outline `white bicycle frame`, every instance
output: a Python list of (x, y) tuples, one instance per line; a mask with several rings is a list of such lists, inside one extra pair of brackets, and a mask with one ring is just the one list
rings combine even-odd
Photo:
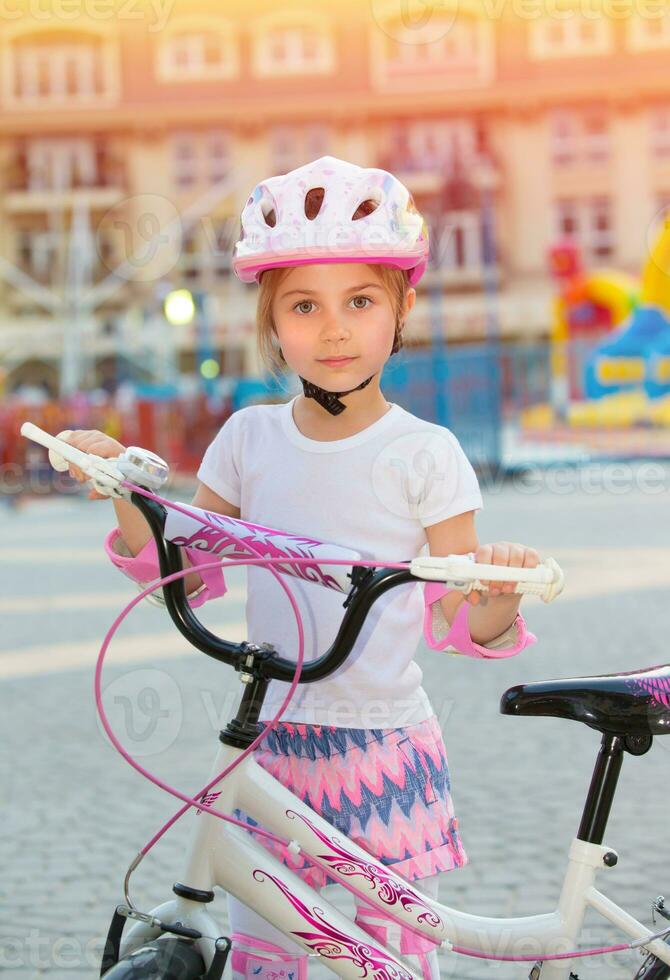
[[(249, 755), (231, 774), (208, 790), (207, 803), (228, 816), (238, 807), (273, 833), (289, 841), (292, 849), (312, 856), (330, 876), (359, 897), (449, 950), (453, 944), (493, 956), (531, 956), (540, 962), (547, 955), (576, 950), (587, 907), (593, 909), (633, 940), (647, 939), (653, 933), (593, 886), (597, 870), (606, 868), (603, 857), (613, 849), (574, 839), (569, 850), (567, 871), (556, 911), (545, 914), (511, 918), (494, 918), (467, 914), (428, 899), (403, 878), (375, 861), (369, 853), (345, 837), (277, 781)], [(181, 881), (196, 889), (210, 891), (217, 885), (250, 907), (309, 953), (319, 955), (335, 975), (352, 980), (371, 975), (406, 980), (421, 980), (394, 950), (383, 947), (258, 843), (251, 833), (205, 813), (192, 811), (183, 818), (192, 821), (192, 839)], [(155, 908), (151, 914), (164, 921), (179, 921), (204, 935), (196, 943), (209, 969), (221, 931), (203, 903), (178, 897)], [(122, 956), (161, 934), (159, 929), (139, 920), (125, 934), (121, 949)], [(544, 961), (539, 975), (544, 980), (568, 980), (574, 960)], [(243, 750), (221, 744), (211, 776), (233, 763)], [(670, 946), (658, 938), (644, 947), (670, 966)]]

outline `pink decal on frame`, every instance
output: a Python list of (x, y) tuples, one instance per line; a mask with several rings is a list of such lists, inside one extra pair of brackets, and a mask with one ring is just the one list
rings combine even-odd
[(361, 942), (357, 940), (333, 926), (325, 919), (323, 910), (317, 907), (310, 909), (300, 899), (293, 895), (282, 881), (271, 874), (258, 868), (252, 873), (256, 881), (271, 880), (310, 927), (303, 931), (293, 930), (291, 934), (305, 943), (307, 947), (326, 959), (337, 960), (350, 960), (352, 964), (360, 969), (361, 978), (372, 977), (376, 980), (412, 980), (412, 975), (394, 960), (390, 960), (382, 951), (368, 942)]
[(299, 819), (310, 828), (314, 835), (334, 853), (327, 853), (314, 856), (319, 860), (343, 876), (361, 878), (368, 882), (372, 890), (376, 890), (379, 898), (388, 906), (400, 904), (405, 911), (411, 911), (415, 908), (424, 909), (417, 917), (417, 922), (427, 924), (437, 928), (445, 924), (426, 901), (425, 897), (406, 884), (399, 885), (395, 876), (373, 862), (367, 862), (358, 858), (345, 849), (337, 837), (330, 837), (324, 834), (304, 815), (293, 811), (286, 811), (288, 819)]

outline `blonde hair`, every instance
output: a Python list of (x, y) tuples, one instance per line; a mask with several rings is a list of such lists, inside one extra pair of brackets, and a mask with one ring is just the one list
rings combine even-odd
[[(278, 343), (276, 326), (272, 312), (273, 301), (280, 284), (292, 267), (281, 267), (266, 270), (261, 274), (260, 279), (256, 316), (257, 336), (257, 350), (260, 359), (275, 380), (279, 380), (284, 371), (285, 362)], [(393, 354), (403, 347), (402, 332), (404, 326), (405, 306), (409, 285), (407, 271), (384, 265), (370, 263), (369, 267), (379, 278), (391, 301), (395, 316), (395, 333)]]

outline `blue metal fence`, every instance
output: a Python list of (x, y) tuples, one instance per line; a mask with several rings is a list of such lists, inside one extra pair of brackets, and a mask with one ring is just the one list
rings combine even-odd
[(385, 367), (382, 378), (382, 387), (387, 398), (401, 405), (414, 415), (447, 427), (455, 433), (472, 463), (479, 466), (495, 466), (500, 462), (502, 413), (501, 388), (501, 358), (497, 343), (447, 348), (438, 352), (405, 350), (397, 360), (391, 359)]

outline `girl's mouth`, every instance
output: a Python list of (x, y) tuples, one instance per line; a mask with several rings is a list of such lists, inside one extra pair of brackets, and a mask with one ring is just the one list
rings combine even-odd
[(330, 359), (323, 359), (318, 362), (324, 364), (331, 367), (338, 367), (345, 366), (351, 363), (351, 362), (357, 358), (351, 357), (346, 358)]

